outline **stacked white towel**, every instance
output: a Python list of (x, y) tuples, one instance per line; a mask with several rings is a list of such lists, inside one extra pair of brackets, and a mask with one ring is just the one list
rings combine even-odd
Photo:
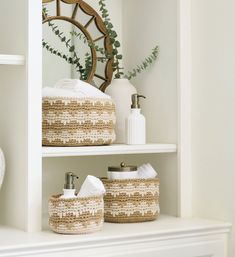
[(105, 188), (101, 180), (96, 177), (89, 175), (88, 175), (85, 180), (83, 184), (82, 185), (77, 197), (87, 197), (101, 195), (105, 194)]
[(76, 79), (62, 79), (57, 82), (54, 86), (55, 87), (44, 87), (42, 91), (42, 96), (45, 97), (68, 97), (85, 98), (83, 97), (92, 98), (101, 98), (110, 99), (110, 96), (107, 95), (102, 92), (98, 89), (86, 82)]
[(156, 171), (152, 166), (152, 165), (148, 163), (146, 164), (141, 165), (138, 169), (138, 178), (145, 179), (156, 178), (154, 177), (158, 176), (157, 172)]

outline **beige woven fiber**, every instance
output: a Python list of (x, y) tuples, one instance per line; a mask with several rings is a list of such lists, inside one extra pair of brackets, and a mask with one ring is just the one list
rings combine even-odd
[(105, 178), (102, 181), (106, 189), (106, 194), (104, 197), (104, 218), (106, 222), (125, 223), (137, 222), (141, 222), (155, 220), (158, 216), (160, 212), (159, 201), (159, 178), (147, 179), (136, 179), (114, 180), (109, 180)]
[(48, 207), (49, 211), (49, 225), (52, 230), (57, 233), (66, 234), (82, 234), (89, 233), (101, 230), (104, 220), (104, 205), (103, 196), (79, 198), (61, 199), (60, 196), (62, 195), (57, 195), (50, 198)]
[(108, 99), (84, 98), (70, 98), (48, 97), (43, 97), (42, 110), (43, 111), (42, 118), (42, 144), (46, 146), (78, 146), (101, 145), (107, 145), (113, 143), (115, 139), (115, 124), (116, 120), (115, 113), (115, 106), (112, 100)]

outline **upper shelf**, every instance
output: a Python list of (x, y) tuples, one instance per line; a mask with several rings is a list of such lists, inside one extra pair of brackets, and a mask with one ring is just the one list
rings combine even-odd
[(24, 65), (25, 61), (25, 57), (21, 55), (1, 55), (0, 53), (0, 65)]
[(74, 147), (43, 147), (42, 150), (42, 157), (54, 157), (77, 156), (82, 156), (103, 155), (107, 155), (130, 154), (134, 154), (157, 153), (171, 153), (176, 152), (177, 149), (175, 144), (154, 144), (136, 145), (114, 144), (113, 145), (105, 146), (96, 146)]

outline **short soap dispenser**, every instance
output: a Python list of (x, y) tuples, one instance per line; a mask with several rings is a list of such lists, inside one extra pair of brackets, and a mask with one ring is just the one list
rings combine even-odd
[(146, 127), (145, 117), (139, 112), (141, 111), (139, 102), (139, 98), (145, 98), (145, 96), (137, 94), (133, 94), (132, 97), (131, 113), (130, 114), (126, 120), (126, 143), (129, 144), (145, 144), (146, 142), (146, 130), (145, 125)]
[(63, 195), (60, 197), (65, 199), (72, 198), (76, 198), (75, 191), (76, 191), (74, 183), (74, 179), (78, 179), (79, 177), (73, 173), (71, 172), (67, 172), (65, 175), (65, 182), (63, 191)]

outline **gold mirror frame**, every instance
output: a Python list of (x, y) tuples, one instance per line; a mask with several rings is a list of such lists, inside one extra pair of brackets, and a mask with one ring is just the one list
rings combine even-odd
[[(95, 11), (92, 7), (82, 0), (42, 0), (43, 4), (52, 2), (56, 1), (56, 14), (53, 16), (46, 15), (44, 12), (42, 15), (42, 24), (49, 22), (53, 20), (63, 20), (69, 22), (75, 26), (82, 31), (88, 42), (94, 43), (100, 40), (104, 40), (104, 48), (107, 53), (111, 55), (113, 50), (107, 30), (103, 21), (99, 14)], [(113, 58), (107, 59), (106, 63), (105, 68), (104, 76), (100, 75), (96, 73), (97, 63), (97, 54), (95, 48), (91, 47), (92, 63), (92, 67), (88, 77), (86, 81), (90, 84), (95, 76), (96, 77), (104, 81), (99, 87), (100, 90), (104, 92), (107, 87), (111, 82), (113, 74), (113, 70), (112, 68), (113, 62)], [(63, 16), (61, 9), (61, 2), (68, 4), (73, 4), (74, 6), (73, 11), (71, 17)], [(76, 18), (78, 10), (79, 9), (91, 18), (88, 21), (85, 25), (81, 24)], [(93, 22), (94, 22), (98, 31), (103, 35), (97, 38), (93, 38), (91, 34), (87, 29), (91, 24)]]

